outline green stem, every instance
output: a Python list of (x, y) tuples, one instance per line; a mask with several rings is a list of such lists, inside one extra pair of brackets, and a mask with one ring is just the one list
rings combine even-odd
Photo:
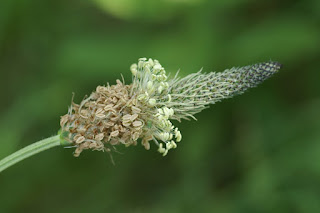
[(0, 172), (20, 161), (24, 160), (24, 159), (43, 151), (53, 147), (61, 145), (60, 144), (60, 135), (56, 135), (42, 140), (34, 143), (13, 153), (0, 161)]

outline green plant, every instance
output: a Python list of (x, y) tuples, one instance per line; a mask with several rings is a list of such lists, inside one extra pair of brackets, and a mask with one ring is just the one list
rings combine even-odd
[(98, 86), (94, 92), (79, 104), (72, 102), (67, 114), (61, 117), (60, 124), (61, 128), (58, 134), (30, 145), (14, 153), (0, 161), (0, 172), (18, 162), (37, 153), (59, 145), (75, 146), (74, 156), (79, 156), (82, 151), (88, 149), (110, 152), (118, 145), (122, 144), (126, 146), (136, 145), (141, 138), (141, 143), (148, 151), (150, 147), (150, 140), (158, 146), (158, 150), (163, 156), (167, 155), (168, 151), (177, 147), (177, 142), (181, 142), (182, 136), (179, 130), (171, 123), (171, 119), (178, 120), (191, 118), (196, 119), (194, 115), (209, 106), (226, 98), (230, 98), (244, 92), (248, 89), (256, 86), (277, 72), (282, 67), (279, 63), (271, 61), (243, 67), (230, 69), (217, 73), (213, 72), (207, 73), (197, 72), (180, 79), (177, 74), (169, 80), (165, 70), (157, 60), (140, 58), (137, 64), (133, 64), (130, 69), (133, 77), (133, 84), (127, 85), (118, 79), (116, 85)]

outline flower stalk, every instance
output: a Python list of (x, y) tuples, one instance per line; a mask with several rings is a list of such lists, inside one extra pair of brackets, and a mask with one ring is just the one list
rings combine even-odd
[(194, 73), (182, 78), (178, 77), (178, 72), (174, 77), (169, 79), (164, 68), (157, 60), (140, 58), (137, 64), (133, 64), (130, 68), (132, 75), (132, 83), (128, 85), (118, 79), (115, 85), (100, 86), (79, 104), (72, 102), (67, 114), (61, 116), (60, 123), (61, 128), (58, 135), (40, 141), (30, 145), (16, 152), (0, 161), (0, 172), (12, 165), (24, 159), (47, 149), (60, 145), (70, 145), (75, 148), (74, 156), (78, 157), (86, 149), (110, 152), (118, 145), (130, 146), (135, 145), (140, 141), (146, 150), (150, 150), (150, 142), (155, 143), (158, 148), (158, 152), (164, 156), (168, 154), (169, 150), (176, 148), (178, 143), (182, 140), (182, 135), (179, 129), (172, 124), (171, 120), (196, 119), (194, 115), (209, 107), (209, 105), (243, 93), (247, 90), (256, 86), (276, 73), (281, 67), (280, 63), (271, 61), (248, 66), (228, 69), (222, 72)]
[(23, 148), (8, 156), (0, 161), (0, 172), (1, 172), (7, 168), (27, 158), (38, 153), (46, 150), (60, 145), (60, 135), (56, 135), (42, 140), (34, 143)]

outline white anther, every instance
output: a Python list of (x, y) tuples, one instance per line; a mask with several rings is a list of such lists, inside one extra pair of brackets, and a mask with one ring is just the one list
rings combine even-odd
[(135, 127), (139, 127), (142, 126), (142, 122), (140, 121), (135, 121), (131, 124)]
[(157, 79), (157, 75), (153, 74), (152, 73), (151, 80), (154, 81)]
[(147, 73), (151, 73), (149, 66), (145, 66), (144, 69), (145, 72)]
[(109, 111), (113, 110), (113, 108), (114, 104), (109, 104), (105, 106), (104, 109), (105, 111)]
[(164, 107), (163, 110), (164, 114), (167, 119), (172, 116), (174, 112), (173, 109), (170, 109), (166, 107)]
[(173, 147), (172, 146), (171, 142), (167, 142), (166, 145), (166, 149), (169, 150)]
[(131, 121), (123, 121), (122, 124), (123, 126), (127, 127), (131, 125)]
[(165, 80), (165, 79), (164, 75), (157, 75), (157, 80), (160, 81), (160, 82)]
[(132, 64), (130, 68), (130, 70), (134, 76), (137, 74), (137, 64)]
[(137, 70), (135, 69), (134, 71), (132, 68), (131, 72), (133, 76), (136, 76), (137, 74)]
[(171, 146), (173, 149), (177, 148), (177, 144), (172, 140), (171, 142)]
[(132, 140), (136, 141), (139, 137), (140, 135), (140, 133), (138, 132), (134, 132), (132, 135)]
[(138, 116), (138, 114), (133, 114), (130, 118), (131, 121), (134, 121)]
[(155, 106), (156, 104), (156, 100), (154, 98), (150, 98), (152, 99), (149, 99), (149, 103), (151, 106)]
[(150, 144), (149, 141), (145, 140), (144, 141), (143, 139), (142, 144), (145, 148), (147, 150), (151, 149), (150, 148)]
[(164, 133), (160, 133), (160, 139), (163, 141), (167, 141), (169, 138), (170, 137), (168, 132), (162, 132)]
[(101, 141), (104, 137), (104, 133), (100, 133), (96, 135), (95, 136), (95, 140)]
[(168, 152), (168, 148), (167, 150), (166, 148), (163, 154), (163, 156), (166, 156)]
[(182, 138), (181, 132), (178, 130), (176, 131), (175, 132), (176, 142), (180, 142)]
[(163, 90), (164, 89), (163, 86), (160, 85), (158, 88), (158, 93), (160, 94)]
[(174, 111), (173, 108), (171, 108), (169, 109), (170, 113), (170, 116), (173, 116), (174, 115)]
[(138, 100), (143, 101), (147, 101), (148, 97), (149, 99), (149, 95), (146, 91), (145, 94), (141, 94), (138, 96)]
[(158, 108), (160, 109), (157, 109), (159, 114), (162, 115), (163, 113), (163, 112), (162, 108)]
[(81, 136), (77, 138), (76, 143), (78, 144), (83, 142), (84, 140), (85, 142), (85, 137), (83, 136)]
[(161, 70), (162, 66), (161, 65), (157, 63), (157, 65), (156, 63), (153, 67), (153, 69), (155, 73)]
[(158, 115), (157, 118), (158, 116), (158, 120), (164, 122), (162, 121), (166, 120), (163, 115)]
[(110, 137), (115, 137), (119, 135), (119, 131), (117, 130), (114, 131), (110, 133)]
[(106, 112), (101, 108), (100, 108), (96, 111), (95, 115), (97, 116), (95, 117), (102, 118), (106, 117), (107, 116), (103, 113)]
[(144, 61), (140, 60), (139, 59), (138, 65), (138, 69), (142, 69), (144, 64)]
[(141, 112), (141, 109), (137, 107), (133, 106), (132, 105), (131, 109), (133, 113), (137, 113), (137, 114)]
[(153, 82), (152, 81), (148, 81), (147, 86), (147, 90), (151, 90), (153, 87)]
[(128, 114), (127, 114), (123, 116), (122, 119), (124, 122), (132, 121), (131, 120), (132, 115)]
[(163, 145), (161, 142), (159, 145), (158, 151), (159, 153), (163, 153), (167, 150), (164, 148), (163, 149)]
[(164, 107), (163, 109), (164, 115), (168, 120), (169, 117), (169, 112), (167, 107)]
[(154, 62), (150, 57), (148, 61), (151, 66), (154, 66)]

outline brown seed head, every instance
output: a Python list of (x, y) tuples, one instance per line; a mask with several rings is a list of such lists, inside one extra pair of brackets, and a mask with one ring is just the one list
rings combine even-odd
[(132, 86), (128, 85), (124, 85), (121, 81), (117, 80), (117, 84), (112, 86), (98, 86), (95, 91), (90, 96), (79, 104), (72, 103), (69, 113), (61, 117), (60, 124), (63, 132), (69, 132), (67, 140), (77, 146), (74, 155), (79, 156), (82, 151), (86, 149), (103, 150), (109, 145), (113, 146), (122, 143), (129, 145), (135, 144), (142, 132), (143, 118), (140, 114), (141, 110), (141, 106), (138, 101), (134, 101), (135, 97), (128, 94)]

